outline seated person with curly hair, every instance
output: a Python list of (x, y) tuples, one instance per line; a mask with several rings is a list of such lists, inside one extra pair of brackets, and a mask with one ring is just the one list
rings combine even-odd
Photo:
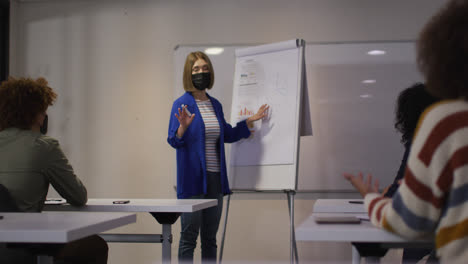
[[(398, 172), (392, 184), (385, 189), (382, 194), (386, 197), (393, 197), (399, 186), (401, 181), (403, 178), (415, 130), (419, 119), (424, 110), (440, 100), (426, 92), (424, 83), (416, 83), (405, 89), (399, 94), (396, 105), (395, 114), (395, 126), (396, 130), (401, 133), (401, 142), (404, 146), (405, 150)], [(425, 256), (431, 253), (428, 263), (438, 263), (431, 248), (406, 248), (403, 253), (403, 264), (416, 263)], [(377, 244), (367, 243), (362, 244), (354, 243), (361, 255), (374, 254), (376, 250), (380, 250), (378, 255), (384, 255), (387, 250), (382, 248)], [(344, 173), (345, 178), (350, 179), (354, 177), (354, 175), (348, 173)]]
[(426, 90), (435, 97), (443, 99), (442, 101), (428, 108), (422, 115), (416, 130), (402, 183), (391, 199), (378, 194), (378, 186), (370, 177), (365, 181), (362, 176), (349, 175), (348, 178), (356, 189), (365, 197), (365, 206), (373, 224), (386, 230), (411, 239), (433, 236), (437, 255), (441, 263), (466, 263), (468, 259), (468, 114), (468, 69), (467, 65), (468, 55), (468, 0), (451, 0), (430, 20), (421, 33), (418, 41), (417, 54), (418, 66), (426, 81)]
[[(0, 182), (8, 191), (19, 212), (41, 212), (50, 184), (69, 203), (75, 206), (84, 206), (87, 201), (87, 190), (79, 178), (75, 175), (72, 167), (61, 149), (57, 140), (44, 135), (47, 121), (47, 108), (52, 105), (57, 96), (44, 78), (35, 80), (28, 78), (10, 78), (0, 85)], [(100, 236), (95, 235), (63, 245), (41, 245), (37, 247), (54, 256), (55, 263), (107, 263), (108, 248), (106, 243)], [(4, 248), (0, 256), (0, 263), (19, 263), (17, 257), (22, 258), (21, 263), (25, 263), (23, 254), (16, 254), (21, 248)]]

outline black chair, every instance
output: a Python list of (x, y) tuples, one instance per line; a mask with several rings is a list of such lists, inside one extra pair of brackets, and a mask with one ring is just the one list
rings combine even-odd
[[(2, 243), (0, 246), (0, 263), (35, 263), (36, 258), (34, 254), (30, 252), (29, 248), (25, 248), (21, 244), (17, 244), (6, 243)], [(20, 212), (20, 211), (9, 191), (4, 185), (0, 184), (0, 212)]]
[(14, 200), (9, 191), (4, 185), (0, 184), (0, 212), (20, 212), (20, 211)]
[[(0, 263), (16, 263), (33, 264), (40, 263), (39, 259), (44, 256), (54, 256), (60, 247), (55, 245), (47, 244), (33, 244), (11, 243), (7, 243), (5, 244), (0, 244)], [(21, 212), (14, 200), (9, 191), (4, 185), (0, 184), (0, 212)]]

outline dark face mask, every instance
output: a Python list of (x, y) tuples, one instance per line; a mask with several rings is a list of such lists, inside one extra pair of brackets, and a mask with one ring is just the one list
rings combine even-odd
[(204, 73), (202, 73), (192, 74), (192, 82), (194, 87), (198, 90), (203, 90), (209, 87), (209, 86), (211, 82), (211, 74), (208, 72)]
[(46, 115), (43, 122), (42, 126), (40, 126), (40, 132), (45, 135), (47, 133), (48, 125), (48, 115)]

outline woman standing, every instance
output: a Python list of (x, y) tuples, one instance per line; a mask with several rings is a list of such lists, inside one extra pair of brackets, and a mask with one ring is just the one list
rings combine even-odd
[(208, 262), (216, 262), (217, 252), (216, 236), (222, 212), (223, 196), (231, 193), (227, 177), (224, 143), (231, 143), (250, 136), (249, 127), (253, 127), (253, 122), (265, 117), (268, 109), (268, 105), (262, 105), (257, 113), (233, 127), (225, 121), (222, 107), (219, 101), (209, 95), (205, 90), (213, 88), (214, 78), (214, 71), (210, 60), (207, 55), (201, 52), (192, 52), (187, 56), (184, 68), (183, 79), (183, 85), (186, 93), (173, 102), (168, 133), (168, 143), (177, 150), (177, 198), (182, 199), (218, 199), (218, 205), (198, 212), (190, 213), (183, 213), (181, 217), (181, 236), (179, 246), (179, 262), (193, 262), (193, 255), (199, 231), (201, 238), (202, 260)]

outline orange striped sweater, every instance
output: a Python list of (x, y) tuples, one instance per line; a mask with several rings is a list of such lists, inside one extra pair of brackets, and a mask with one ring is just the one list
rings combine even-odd
[(415, 138), (414, 138), (403, 182), (392, 199), (382, 197), (374, 192), (365, 196), (365, 204), (372, 222), (375, 225), (408, 238), (417, 238), (427, 235), (434, 235), (437, 254), (442, 263), (468, 263), (468, 102), (460, 100), (439, 102), (426, 110), (419, 122)]

